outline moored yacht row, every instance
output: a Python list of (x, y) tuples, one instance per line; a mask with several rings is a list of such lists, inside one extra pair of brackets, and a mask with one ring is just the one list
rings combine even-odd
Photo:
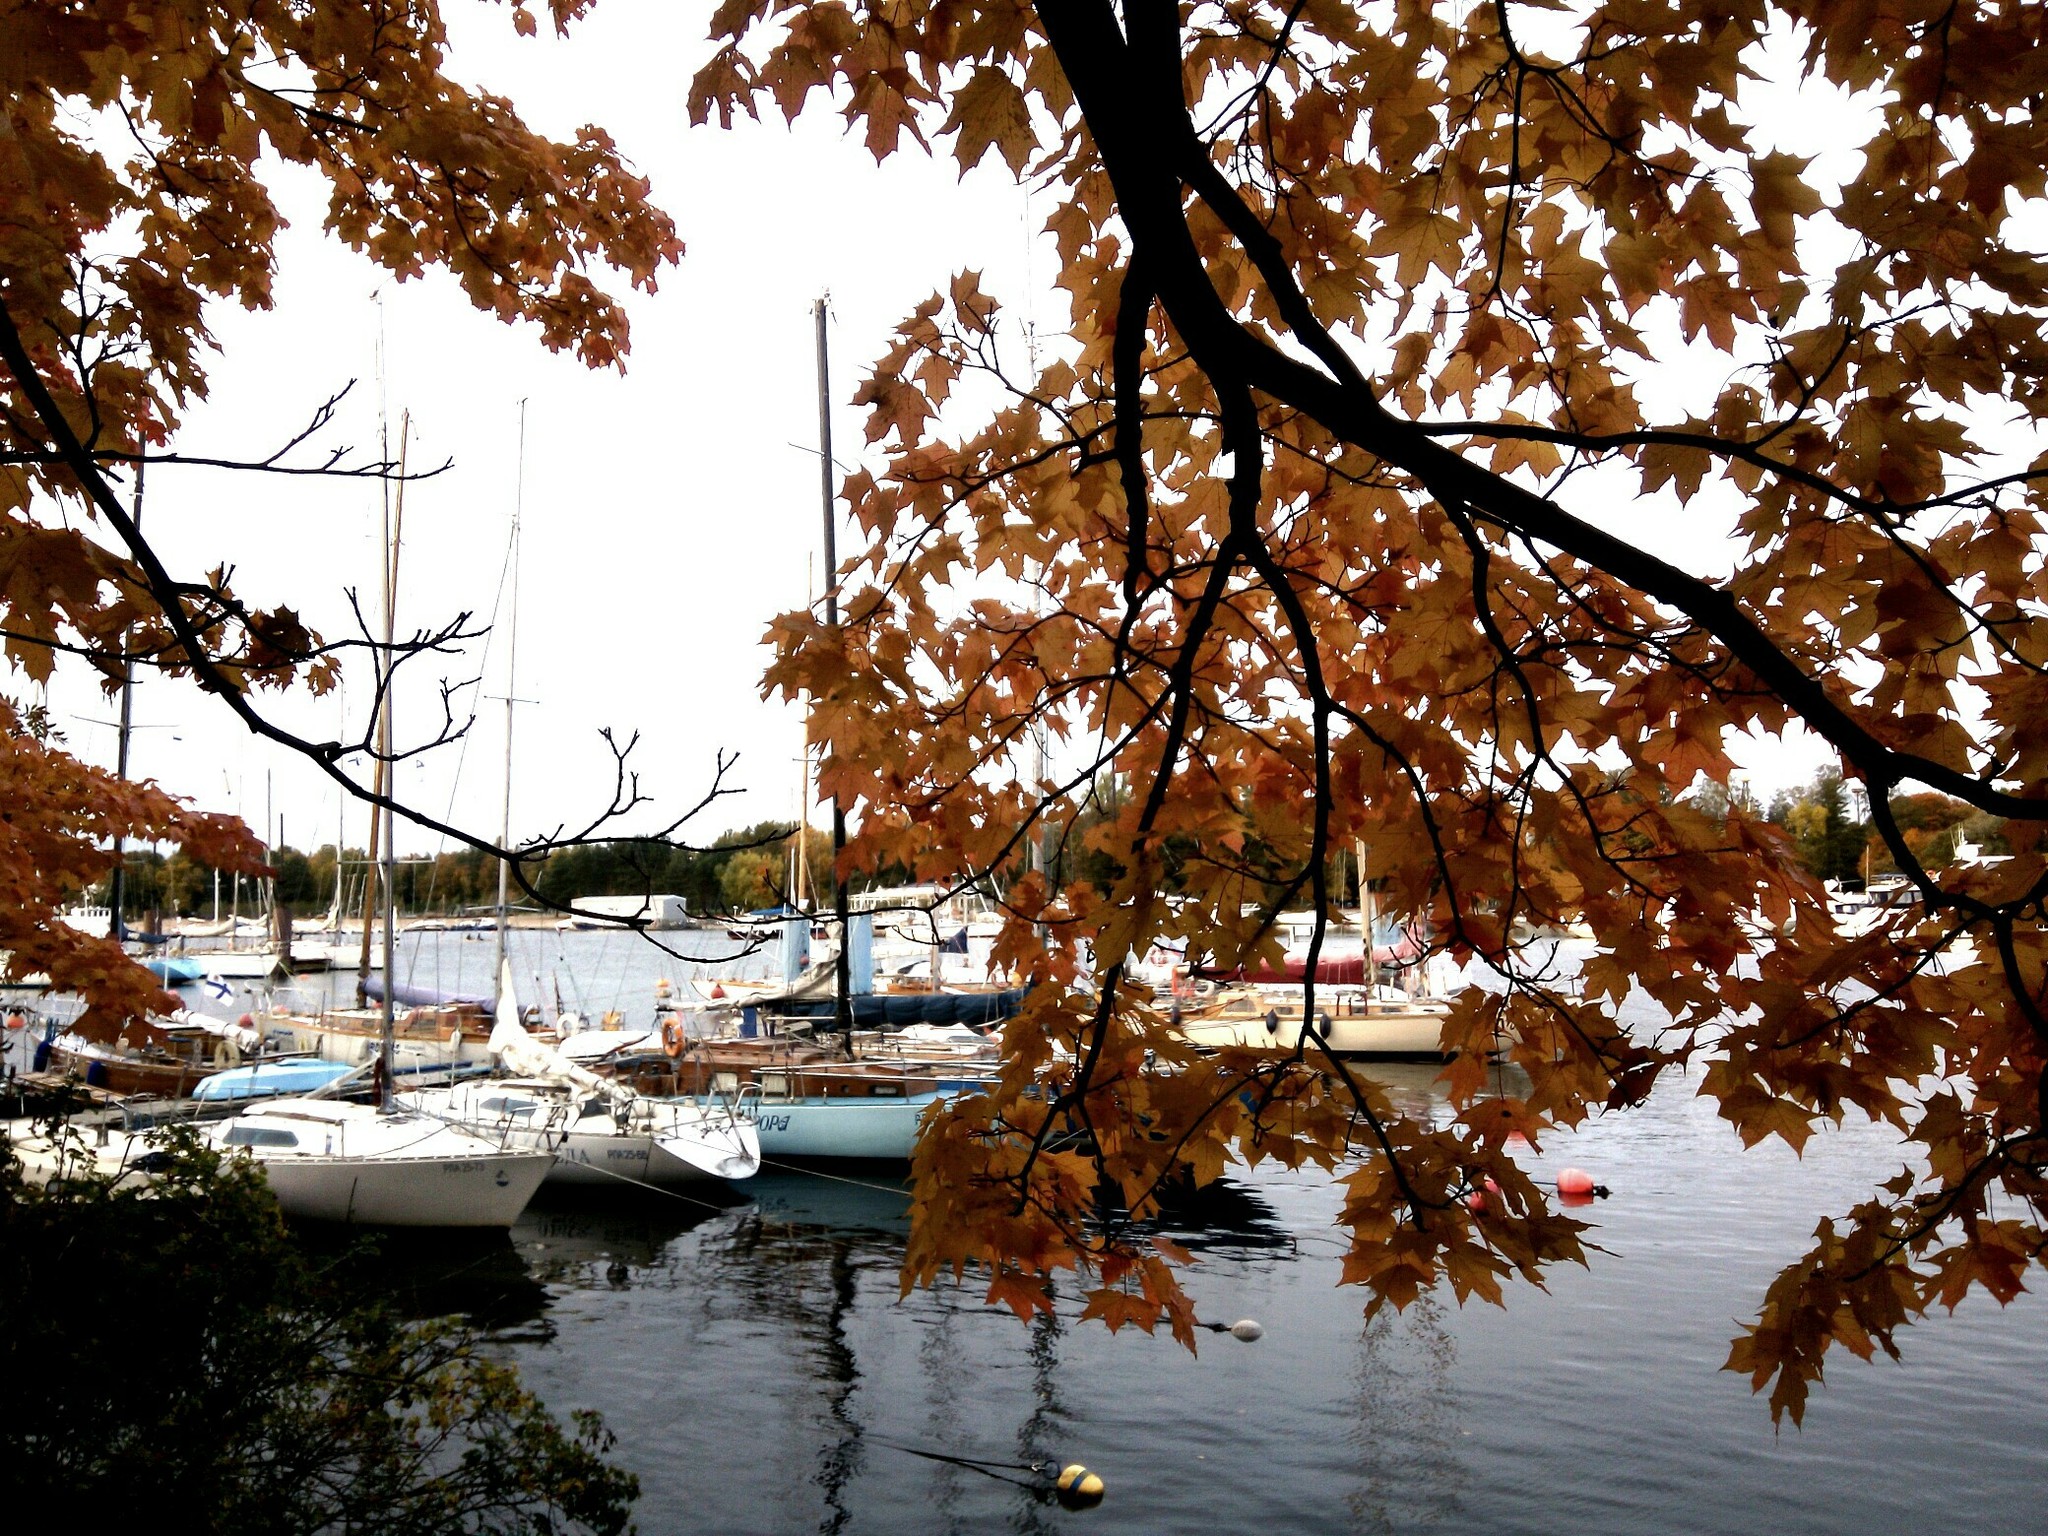
[[(505, 1226), (542, 1185), (661, 1189), (746, 1180), (766, 1162), (839, 1158), (906, 1161), (932, 1108), (982, 1085), (996, 1069), (993, 1030), (1023, 1007), (1024, 990), (992, 984), (950, 990), (897, 977), (845, 1000), (853, 1030), (841, 1034), (833, 969), (785, 959), (783, 983), (657, 984), (653, 1028), (628, 1028), (614, 1011), (595, 1029), (566, 1012), (549, 1028), (520, 1008), (506, 963), (494, 998), (422, 998), (405, 1007), (287, 1010), (267, 1003), (232, 1024), (188, 1015), (155, 1021), (146, 1038), (103, 1046), (70, 1036), (51, 1041), (50, 1065), (105, 1090), (185, 1096), (224, 1118), (201, 1121), (200, 1136), (260, 1164), (287, 1213), (312, 1219), (402, 1225)], [(1375, 945), (1375, 953), (1320, 962), (1316, 1045), (1334, 1055), (1437, 1057), (1449, 1002), (1426, 994), (1414, 953)], [(1161, 967), (1159, 1004), (1188, 1043), (1203, 1049), (1300, 1050), (1300, 977), (1197, 974), (1171, 962)], [(89, 1153), (101, 1167), (147, 1168), (153, 1145), (144, 1131), (101, 1134)]]

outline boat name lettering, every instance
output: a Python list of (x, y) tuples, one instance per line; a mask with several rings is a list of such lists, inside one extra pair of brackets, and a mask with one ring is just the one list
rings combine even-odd
[(758, 1131), (775, 1133), (786, 1132), (790, 1129), (790, 1115), (784, 1114), (760, 1114), (757, 1119)]

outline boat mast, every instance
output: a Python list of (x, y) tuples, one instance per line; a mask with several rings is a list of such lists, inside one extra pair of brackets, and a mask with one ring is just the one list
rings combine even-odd
[[(373, 753), (372, 778), (373, 797), (366, 854), (362, 910), (362, 929), (356, 1002), (358, 1007), (366, 1006), (374, 929), (376, 873), (380, 866), (381, 809), (376, 802), (385, 796), (386, 764), (381, 749)], [(391, 487), (382, 296), (380, 291), (375, 297), (378, 311), (376, 352), (379, 404), (381, 523), (380, 566), (380, 591), (388, 592), (391, 532)], [(382, 719), (388, 683), (383, 671), (389, 652), (376, 655), (376, 721)], [(380, 727), (373, 724), (372, 737), (377, 739)], [(384, 613), (391, 613), (387, 595)]]
[[(814, 303), (817, 364), (817, 395), (820, 448), (820, 481), (822, 506), (826, 620), (828, 628), (836, 637), (839, 621), (836, 550), (836, 528), (828, 376), (827, 327), (827, 294)], [(852, 1048), (849, 921), (847, 885), (840, 868), (846, 837), (844, 808), (836, 788), (832, 797), (834, 905), (838, 939), (835, 967), (835, 1023), (850, 1056)]]
[[(388, 770), (392, 750), (395, 614), (395, 594), (402, 537), (402, 525), (410, 410), (402, 412), (395, 511), (387, 523), (382, 589), (383, 603), (383, 642), (381, 650), (381, 689), (378, 719), (379, 758), (387, 767), (385, 782), (392, 785), (396, 776)], [(381, 1005), (381, 1088), (386, 1095), (392, 1087), (395, 1050), (394, 990), (396, 985), (394, 942), (397, 908), (395, 882), (395, 822), (389, 803), (382, 807), (384, 828), (382, 867), (385, 914), (382, 948), (384, 974)]]
[[(523, 506), (524, 435), (527, 401), (522, 398), (519, 409), (518, 440), (515, 480), (515, 504), (510, 536), (510, 609), (508, 631), (505, 708), (505, 751), (500, 849), (510, 851), (510, 828), (516, 665), (516, 654), (521, 525)], [(503, 977), (508, 956), (508, 891), (511, 862), (508, 856), (499, 858), (496, 913), (497, 935), (495, 975)]]
[(1374, 948), (1375, 911), (1366, 872), (1366, 846), (1362, 839), (1355, 844), (1361, 932), (1363, 939), (1363, 960), (1362, 975), (1366, 985), (1366, 1007), (1369, 1012), (1377, 991), (1378, 979)]
[[(816, 906), (814, 884), (809, 866), (808, 852), (809, 810), (811, 803), (811, 787), (809, 733), (809, 694), (800, 690), (798, 703), (802, 726), (800, 745), (800, 782), (791, 887), (792, 900), (798, 909), (807, 914), (814, 912)], [(813, 600), (813, 553), (806, 553), (806, 609)]]
[[(124, 630), (122, 641), (122, 676), (119, 707), (116, 776), (123, 781), (127, 780), (132, 729), (133, 664), (129, 652), (130, 632)], [(117, 830), (113, 842), (113, 865), (110, 875), (110, 898), (109, 937), (119, 942), (125, 935), (124, 912), (125, 840)], [(140, 536), (143, 512), (146, 446), (139, 437), (131, 515), (136, 535)]]
[[(276, 848), (282, 844), (282, 835), (277, 832), (274, 817), (273, 777), (271, 769), (265, 768), (266, 806), (263, 840), (264, 862), (269, 866)], [(275, 882), (274, 877), (266, 876), (260, 881), (260, 890), (266, 927), (275, 935), (277, 922)], [(238, 947), (238, 939), (229, 948)]]
[[(334, 953), (345, 898), (344, 853), (345, 816), (347, 796), (345, 792), (337, 791), (337, 836), (335, 845), (335, 862), (336, 884), (328, 921), (329, 943), (329, 956), (335, 958)], [(337, 696), (342, 718), (337, 740), (345, 739), (346, 730), (345, 696), (338, 685)]]
[[(363, 885), (363, 920), (357, 993), (358, 1007), (367, 1002), (367, 981), (371, 963), (371, 948), (374, 934), (375, 872), (379, 866), (381, 819), (378, 806), (373, 801), (366, 854), (366, 868)], [(373, 764), (372, 795), (380, 800), (385, 793), (385, 764), (380, 754)], [(381, 716), (383, 686), (380, 660), (378, 664), (380, 701), (378, 708)]]

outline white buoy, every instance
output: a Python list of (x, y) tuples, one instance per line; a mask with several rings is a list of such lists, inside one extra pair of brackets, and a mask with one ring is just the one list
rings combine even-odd
[(1262, 1325), (1255, 1320), (1247, 1318), (1233, 1323), (1228, 1330), (1232, 1336), (1242, 1342), (1253, 1342), (1263, 1337), (1264, 1330)]

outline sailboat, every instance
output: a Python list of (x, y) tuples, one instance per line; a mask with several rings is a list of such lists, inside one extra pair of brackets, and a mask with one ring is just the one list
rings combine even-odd
[(202, 1137), (223, 1152), (248, 1154), (258, 1162), (285, 1215), (300, 1219), (402, 1227), (509, 1228), (548, 1174), (554, 1158), (547, 1150), (494, 1142), (432, 1116), (396, 1104), (377, 1106), (309, 1096), (270, 1101), (207, 1127)]
[(512, 1146), (550, 1150), (554, 1162), (547, 1180), (565, 1185), (674, 1185), (750, 1178), (760, 1168), (761, 1151), (757, 1126), (734, 1099), (712, 1096), (696, 1100), (656, 1099), (593, 1073), (524, 1031), (508, 960), (500, 966), (500, 990), (489, 1048), (509, 1075), (404, 1094), (407, 1105)]

